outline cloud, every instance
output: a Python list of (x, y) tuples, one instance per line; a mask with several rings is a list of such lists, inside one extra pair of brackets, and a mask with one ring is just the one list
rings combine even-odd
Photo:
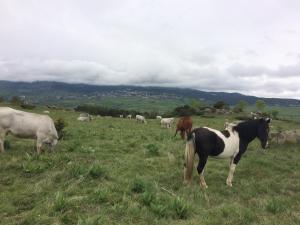
[(278, 76), (274, 77), (273, 73), (281, 71), (290, 71), (298, 66), (282, 67), (276, 71), (271, 71), (262, 67), (249, 67), (241, 65), (232, 65), (226, 71), (214, 66), (200, 66), (196, 63), (189, 61), (182, 60), (175, 63), (178, 66), (174, 66), (171, 61), (158, 62), (152, 61), (151, 67), (146, 63), (130, 69), (128, 71), (111, 68), (96, 62), (73, 60), (74, 61), (51, 60), (15, 60), (13, 61), (0, 61), (0, 69), (1, 79), (5, 80), (22, 81), (31, 81), (40, 80), (59, 81), (73, 83), (81, 83), (105, 85), (112, 85), (123, 84), (165, 86), (172, 87), (186, 87), (211, 91), (221, 91), (240, 92), (246, 94), (252, 94), (260, 96), (275, 97), (291, 97), (298, 98), (300, 76), (292, 76), (287, 79), (283, 76)]
[(298, 85), (300, 81), (299, 43), (300, 35), (299, 15), (300, 5), (299, 1), (290, 1), (278, 0), (275, 5), (272, 0), (236, 1), (221, 2), (216, 0), (199, 1), (193, 0), (184, 1), (168, 0), (164, 1), (152, 0), (133, 0), (89, 1), (89, 5), (84, 1), (55, 0), (44, 1), (42, 6), (37, 0), (22, 2), (14, 0), (2, 0), (0, 6), (0, 79), (29, 81), (40, 80), (53, 80), (74, 83), (105, 84), (124, 84), (187, 87), (215, 91), (231, 91), (270, 97), (287, 97), (300, 98)]
[(275, 79), (279, 77), (296, 77), (294, 78), (300, 77), (300, 62), (292, 65), (281, 65), (277, 68), (275, 69), (271, 69), (264, 66), (255, 65), (247, 66), (239, 64), (236, 64), (232, 65), (227, 69), (229, 73), (237, 77), (266, 77), (270, 79), (274, 78)]

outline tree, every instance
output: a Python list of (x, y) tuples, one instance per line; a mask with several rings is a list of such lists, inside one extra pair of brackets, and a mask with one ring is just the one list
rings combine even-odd
[(272, 118), (277, 119), (278, 117), (279, 111), (275, 110), (272, 110), (271, 112)]
[(260, 99), (256, 101), (256, 106), (257, 110), (261, 112), (265, 109), (266, 105), (265, 101), (264, 101)]
[(189, 105), (194, 111), (195, 109), (196, 114), (201, 114), (202, 111), (205, 106), (205, 103), (201, 101), (196, 99), (192, 99)]
[(205, 103), (201, 101), (196, 99), (192, 99), (190, 102), (190, 106), (195, 109), (198, 109), (205, 106)]
[(245, 100), (240, 100), (235, 106), (233, 110), (235, 111), (233, 112), (243, 112), (248, 105), (248, 102), (244, 101)]
[(4, 97), (0, 96), (0, 103), (4, 102)]
[(183, 105), (185, 106), (180, 106), (175, 108), (173, 112), (173, 115), (180, 116), (189, 116), (194, 115), (196, 114), (196, 110), (189, 105)]
[(213, 106), (214, 108), (219, 109), (228, 109), (229, 107), (229, 105), (225, 102), (223, 101), (220, 101), (216, 102)]

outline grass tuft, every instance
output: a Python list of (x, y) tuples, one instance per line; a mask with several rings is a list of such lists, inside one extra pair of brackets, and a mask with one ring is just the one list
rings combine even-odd
[(96, 219), (88, 217), (89, 218), (85, 218), (79, 217), (77, 224), (78, 225), (97, 225), (104, 224), (102, 223), (100, 218), (96, 218)]
[(24, 173), (31, 174), (37, 174), (41, 173), (45, 171), (47, 167), (45, 164), (43, 164), (33, 161), (28, 161), (30, 162), (26, 162), (22, 164), (22, 168)]
[(153, 193), (149, 191), (145, 191), (141, 196), (141, 202), (146, 206), (150, 206), (152, 202), (153, 203), (154, 202), (156, 197)]
[(148, 144), (147, 146), (146, 144), (147, 154), (150, 156), (158, 156), (159, 154), (159, 149), (157, 145), (153, 144)]
[(90, 177), (94, 179), (98, 179), (107, 178), (106, 172), (104, 168), (99, 164), (96, 164), (92, 165), (90, 169), (88, 174), (89, 174)]
[(87, 169), (84, 166), (80, 165), (71, 165), (70, 169), (69, 170), (70, 176), (73, 178), (78, 178), (82, 176), (87, 173)]
[(89, 196), (91, 197), (89, 197), (92, 202), (102, 204), (100, 203), (104, 203), (108, 201), (109, 195), (108, 197), (109, 193), (108, 190), (104, 189), (98, 189)]
[(271, 213), (276, 214), (284, 211), (285, 207), (283, 203), (284, 202), (277, 199), (273, 198), (267, 202), (266, 206), (266, 210)]
[(54, 207), (53, 205), (54, 211), (58, 212), (62, 212), (66, 209), (67, 203), (66, 199), (63, 194), (64, 193), (58, 192), (57, 192), (55, 196)]
[(154, 202), (150, 204), (150, 208), (152, 212), (160, 218), (167, 217), (167, 207), (163, 204), (159, 202)]
[(175, 211), (177, 218), (182, 219), (187, 219), (188, 215), (188, 211), (189, 209), (187, 204), (182, 198), (178, 197), (176, 198), (175, 199), (172, 204), (172, 207)]
[(131, 189), (132, 192), (137, 193), (143, 193), (145, 190), (145, 185), (143, 181), (139, 179), (135, 179), (133, 182)]

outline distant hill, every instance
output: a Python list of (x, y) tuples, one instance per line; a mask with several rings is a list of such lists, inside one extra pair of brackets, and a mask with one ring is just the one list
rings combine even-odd
[[(81, 84), (73, 84), (58, 82), (39, 81), (33, 82), (20, 82), (0, 81), (0, 95), (8, 99), (15, 95), (17, 96), (21, 96), (30, 102), (37, 104), (51, 104), (62, 105), (71, 107), (85, 103), (91, 103), (95, 104), (105, 102), (114, 102), (110, 100), (119, 98), (128, 100), (133, 99), (137, 100), (153, 102), (153, 104), (158, 102), (165, 101), (174, 102), (175, 106), (183, 104), (192, 99), (198, 99), (208, 103), (213, 103), (222, 100), (232, 105), (236, 104), (239, 100), (244, 100), (253, 105), (258, 99), (264, 100), (268, 105), (285, 106), (300, 106), (300, 100), (292, 99), (268, 98), (260, 98), (253, 96), (249, 96), (237, 93), (215, 92), (209, 92), (192, 89), (182, 88), (152, 87), (130, 86), (104, 86)], [(116, 107), (126, 107), (126, 104), (119, 100), (119, 103), (111, 103)]]

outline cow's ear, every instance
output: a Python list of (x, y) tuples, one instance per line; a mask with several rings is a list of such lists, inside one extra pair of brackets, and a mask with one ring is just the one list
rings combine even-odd
[(271, 122), (271, 119), (270, 118), (266, 118), (266, 122), (269, 123)]

